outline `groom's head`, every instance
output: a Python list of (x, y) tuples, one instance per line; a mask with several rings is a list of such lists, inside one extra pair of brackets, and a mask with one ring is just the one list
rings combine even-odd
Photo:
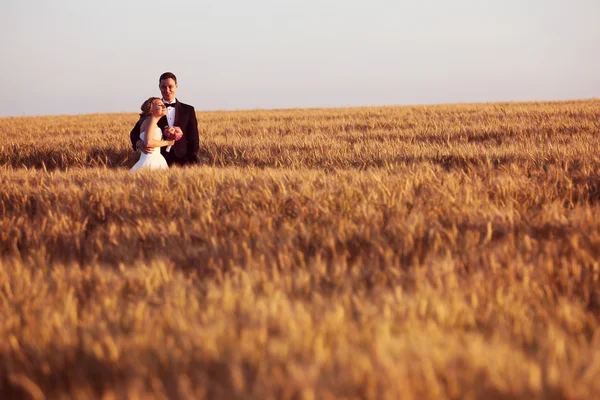
[(173, 102), (175, 99), (178, 86), (176, 77), (173, 73), (169, 72), (165, 72), (160, 76), (159, 81), (159, 88), (164, 100), (168, 102)]

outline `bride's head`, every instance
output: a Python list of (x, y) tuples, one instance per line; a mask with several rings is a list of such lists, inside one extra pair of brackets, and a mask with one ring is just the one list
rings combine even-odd
[(161, 116), (166, 115), (166, 108), (163, 102), (160, 98), (156, 97), (151, 97), (144, 101), (140, 108), (142, 112), (140, 114), (140, 118), (144, 118), (152, 115), (160, 117)]

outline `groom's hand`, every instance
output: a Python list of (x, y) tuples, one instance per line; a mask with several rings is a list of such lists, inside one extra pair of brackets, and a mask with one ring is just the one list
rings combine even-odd
[(139, 140), (138, 141), (136, 144), (136, 148), (140, 151), (147, 155), (152, 153), (155, 150), (152, 148), (147, 148), (144, 142), (145, 141)]

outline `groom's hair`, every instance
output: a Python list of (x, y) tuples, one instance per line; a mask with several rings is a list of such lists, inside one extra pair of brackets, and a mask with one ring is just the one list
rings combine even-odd
[(165, 79), (173, 79), (177, 84), (177, 79), (175, 75), (171, 72), (166, 72), (162, 74), (159, 79), (159, 85), (161, 81)]

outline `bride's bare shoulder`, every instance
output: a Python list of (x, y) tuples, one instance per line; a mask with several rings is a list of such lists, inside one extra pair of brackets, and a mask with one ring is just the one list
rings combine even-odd
[(149, 122), (149, 118), (147, 117), (145, 117), (141, 120), (140, 125), (140, 130), (141, 132), (145, 131), (148, 126)]

